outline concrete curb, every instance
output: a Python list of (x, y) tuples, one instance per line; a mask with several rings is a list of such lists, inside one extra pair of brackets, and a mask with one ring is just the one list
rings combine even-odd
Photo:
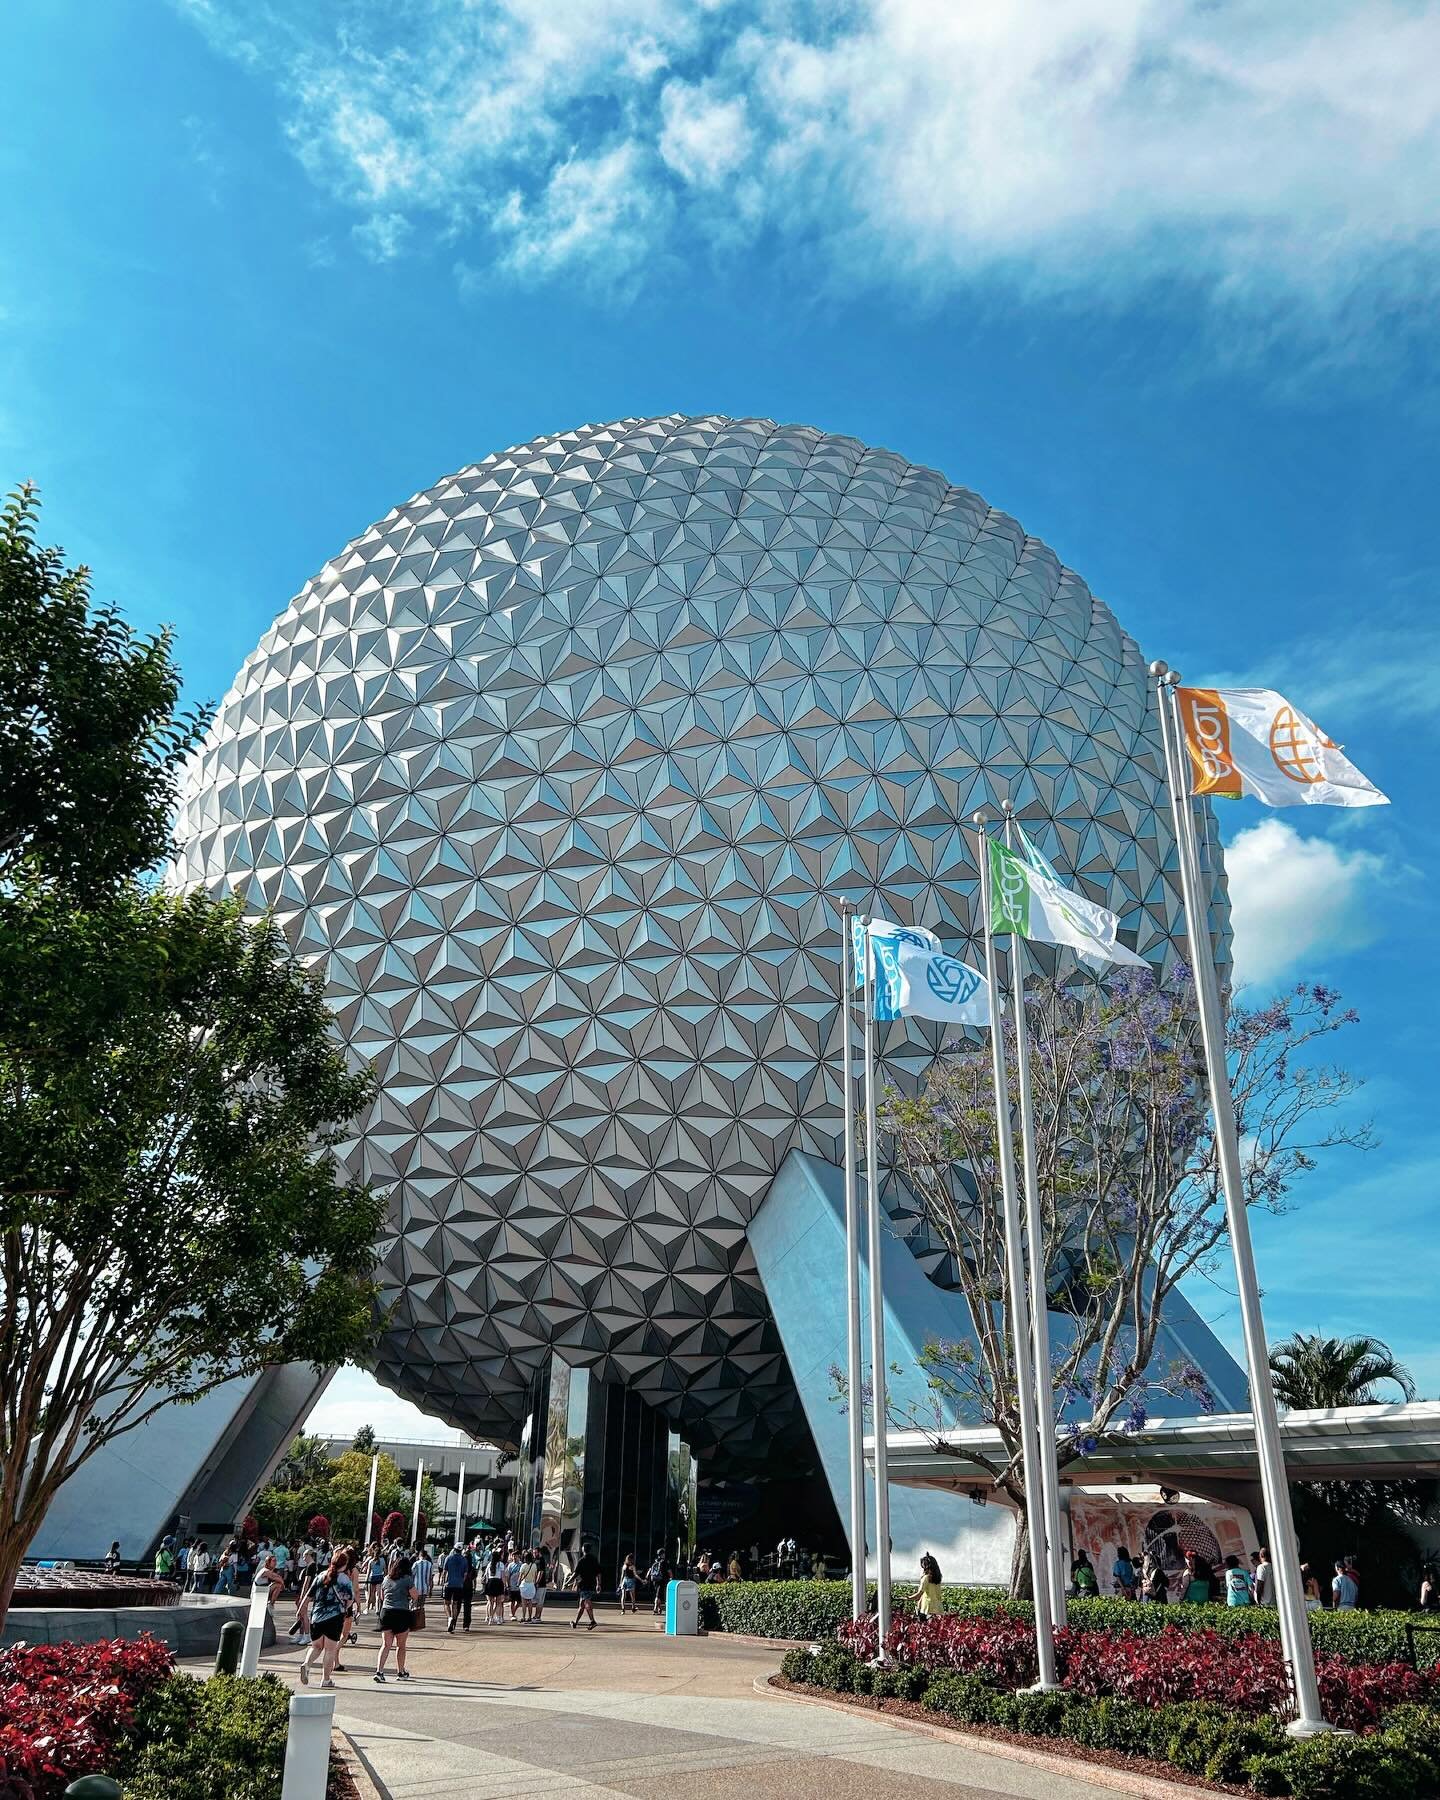
[(352, 1779), (362, 1800), (391, 1800), (388, 1791), (379, 1787), (367, 1767), (359, 1750), (347, 1732), (336, 1726), (334, 1733), (334, 1744)]
[(1141, 1800), (1205, 1800), (1215, 1792), (1123, 1770), (1108, 1764), (1051, 1753), (950, 1727), (907, 1718), (876, 1708), (858, 1706), (820, 1693), (814, 1695), (772, 1685), (774, 1677), (758, 1676), (753, 1683), (756, 1694), (836, 1710), (854, 1717), (874, 1718), (900, 1730), (930, 1737), (1007, 1760), (1023, 1763), (1071, 1780), (1082, 1779)]

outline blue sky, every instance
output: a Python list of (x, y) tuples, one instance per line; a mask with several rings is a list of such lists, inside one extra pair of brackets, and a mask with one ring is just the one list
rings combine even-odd
[[(11, 0), (0, 169), (0, 478), (42, 483), (47, 536), (96, 567), (99, 589), (143, 623), (172, 621), (192, 693), (216, 700), (272, 616), (329, 555), (399, 500), (491, 450), (588, 420), (679, 411), (766, 415), (852, 434), (935, 466), (1018, 518), (1081, 572), (1143, 646), (1197, 676), (1266, 678), (1314, 714), (1396, 802), (1374, 811), (1265, 814), (1248, 802), (1228, 816), (1240, 964), (1259, 989), (1298, 975), (1335, 983), (1363, 1014), (1347, 1045), (1383, 1146), (1316, 1172), (1291, 1216), (1256, 1227), (1270, 1330), (1378, 1331), (1439, 1394), (1433, 985), (1440, 696), (1440, 559), (1432, 527), (1440, 398), (1433, 361), (1440, 268), (1440, 7), (1387, 0), (1018, 0), (993, 8), (795, 0), (369, 0), (272, 6), (265, 0)], [(326, 1423), (403, 1423), (408, 1411), (349, 1373), (332, 1390)], [(1227, 1296), (1201, 1290), (1199, 1303), (1238, 1342)]]

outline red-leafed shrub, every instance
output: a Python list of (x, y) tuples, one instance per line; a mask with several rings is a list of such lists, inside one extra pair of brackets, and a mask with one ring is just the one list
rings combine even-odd
[(240, 1529), (240, 1534), (252, 1542), (258, 1540), (260, 1533), (260, 1528), (256, 1517), (252, 1514), (247, 1514), (242, 1522)]
[[(1207, 1701), (1248, 1717), (1284, 1714), (1290, 1709), (1290, 1692), (1280, 1643), (1257, 1635), (1237, 1638), (1175, 1626), (1144, 1632), (1063, 1630), (1055, 1636), (1062, 1685), (1086, 1698), (1114, 1698), (1152, 1709), (1176, 1703)], [(1037, 1671), (1033, 1624), (1011, 1617), (978, 1618), (948, 1613), (937, 1617), (904, 1616), (895, 1621), (885, 1642), (888, 1655), (898, 1665), (975, 1676), (999, 1689), (1018, 1689), (1035, 1682)], [(1333, 1654), (1321, 1654), (1315, 1660), (1324, 1713), (1331, 1722), (1357, 1732), (1374, 1731), (1393, 1708), (1404, 1704), (1440, 1705), (1440, 1674), (1399, 1663), (1354, 1665)], [(841, 1644), (863, 1661), (874, 1657), (877, 1624), (871, 1619), (843, 1623), (836, 1634)]]
[(174, 1660), (168, 1648), (149, 1636), (134, 1641), (104, 1640), (97, 1643), (15, 1647), (0, 1653), (0, 1800), (50, 1800), (75, 1778), (102, 1769), (118, 1737), (132, 1721), (137, 1703), (170, 1676)]
[(385, 1518), (380, 1537), (380, 1542), (399, 1541), (404, 1537), (406, 1523), (405, 1516), (398, 1511), (391, 1511)]
[(331, 1527), (329, 1518), (325, 1514), (317, 1513), (309, 1519), (307, 1529), (308, 1535), (329, 1540)]

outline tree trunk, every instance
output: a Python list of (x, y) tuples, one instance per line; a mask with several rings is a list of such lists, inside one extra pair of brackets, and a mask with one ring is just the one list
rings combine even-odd
[(12, 1527), (0, 1540), (0, 1633), (3, 1631), (14, 1594), (17, 1575), (27, 1543), (18, 1529)]
[(1031, 1565), (1028, 1520), (1023, 1505), (1018, 1505), (1015, 1512), (1016, 1523), (1010, 1579), (1010, 1598), (1028, 1600), (1033, 1598), (1033, 1586)]

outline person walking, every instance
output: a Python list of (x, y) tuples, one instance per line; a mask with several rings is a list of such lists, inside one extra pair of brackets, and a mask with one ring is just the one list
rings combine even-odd
[(221, 1555), (218, 1562), (215, 1589), (216, 1595), (233, 1595), (235, 1591), (235, 1583), (238, 1559), (236, 1548), (232, 1542)]
[(385, 1667), (392, 1650), (395, 1654), (397, 1679), (410, 1680), (406, 1662), (408, 1636), (413, 1627), (417, 1595), (413, 1582), (413, 1565), (410, 1558), (403, 1553), (392, 1562), (384, 1578), (380, 1619), (382, 1643), (378, 1654), (374, 1682), (382, 1685), (386, 1683)]
[(1072, 1586), (1076, 1597), (1095, 1597), (1098, 1593), (1098, 1578), (1086, 1551), (1082, 1548), (1076, 1551), (1072, 1568)]
[(539, 1546), (535, 1553), (535, 1598), (532, 1613), (532, 1622), (541, 1623), (551, 1579), (549, 1554), (544, 1547)]
[(155, 1574), (157, 1579), (168, 1582), (173, 1581), (177, 1571), (177, 1562), (174, 1537), (166, 1536), (162, 1541), (155, 1559)]
[(512, 1547), (507, 1552), (507, 1559), (504, 1572), (512, 1622), (517, 1618), (521, 1602), (520, 1588), (522, 1563), (517, 1551)]
[(191, 1579), (190, 1591), (201, 1594), (207, 1592), (212, 1558), (204, 1540), (197, 1540), (190, 1553), (188, 1563)]
[(377, 1614), (381, 1609), (383, 1596), (382, 1591), (385, 1576), (387, 1559), (379, 1543), (372, 1541), (367, 1548), (365, 1559), (366, 1579), (362, 1609), (365, 1614)]
[(928, 1552), (920, 1558), (920, 1579), (916, 1601), (916, 1613), (926, 1617), (937, 1616), (943, 1610), (941, 1569), (936, 1558)]
[(1152, 1604), (1169, 1604), (1168, 1575), (1157, 1547), (1152, 1546), (1144, 1555), (1142, 1566), (1142, 1589), (1144, 1600)]
[(1115, 1594), (1126, 1601), (1135, 1602), (1137, 1598), (1138, 1575), (1128, 1548), (1122, 1545), (1117, 1550), (1112, 1569), (1112, 1583)]
[(667, 1588), (673, 1576), (672, 1567), (664, 1546), (657, 1549), (647, 1577), (653, 1588), (653, 1614), (656, 1628), (663, 1630), (665, 1624)]
[(1333, 1607), (1338, 1610), (1354, 1610), (1358, 1607), (1359, 1595), (1359, 1586), (1353, 1570), (1345, 1559), (1337, 1559), (1334, 1565), (1335, 1573), (1331, 1584)]
[(309, 1645), (300, 1663), (299, 1676), (302, 1685), (308, 1685), (310, 1669), (318, 1658), (321, 1664), (322, 1687), (333, 1687), (348, 1607), (354, 1604), (353, 1586), (346, 1569), (345, 1551), (336, 1551), (323, 1573), (317, 1576), (308, 1594)]
[(1225, 1556), (1223, 1581), (1226, 1607), (1241, 1607), (1253, 1604), (1253, 1588), (1250, 1573), (1240, 1565), (1238, 1557), (1233, 1554)]
[(595, 1630), (594, 1604), (602, 1572), (600, 1563), (588, 1546), (582, 1546), (582, 1552), (571, 1578), (577, 1594), (577, 1609), (575, 1617), (571, 1622), (573, 1631), (583, 1619), (588, 1619), (588, 1630)]
[(415, 1616), (412, 1629), (417, 1632), (426, 1628), (426, 1605), (433, 1588), (434, 1578), (434, 1565), (427, 1546), (422, 1543), (413, 1562), (411, 1579), (416, 1593)]
[(621, 1569), (618, 1593), (621, 1614), (638, 1612), (637, 1595), (639, 1579), (633, 1551), (626, 1555)]
[(1268, 1549), (1262, 1547), (1258, 1552), (1252, 1575), (1252, 1588), (1255, 1605), (1269, 1605), (1273, 1603), (1273, 1569), (1269, 1558)]
[(469, 1553), (463, 1546), (457, 1544), (447, 1555), (443, 1563), (444, 1597), (448, 1621), (447, 1633), (453, 1635), (461, 1616), (465, 1594), (467, 1578), (474, 1579)]

